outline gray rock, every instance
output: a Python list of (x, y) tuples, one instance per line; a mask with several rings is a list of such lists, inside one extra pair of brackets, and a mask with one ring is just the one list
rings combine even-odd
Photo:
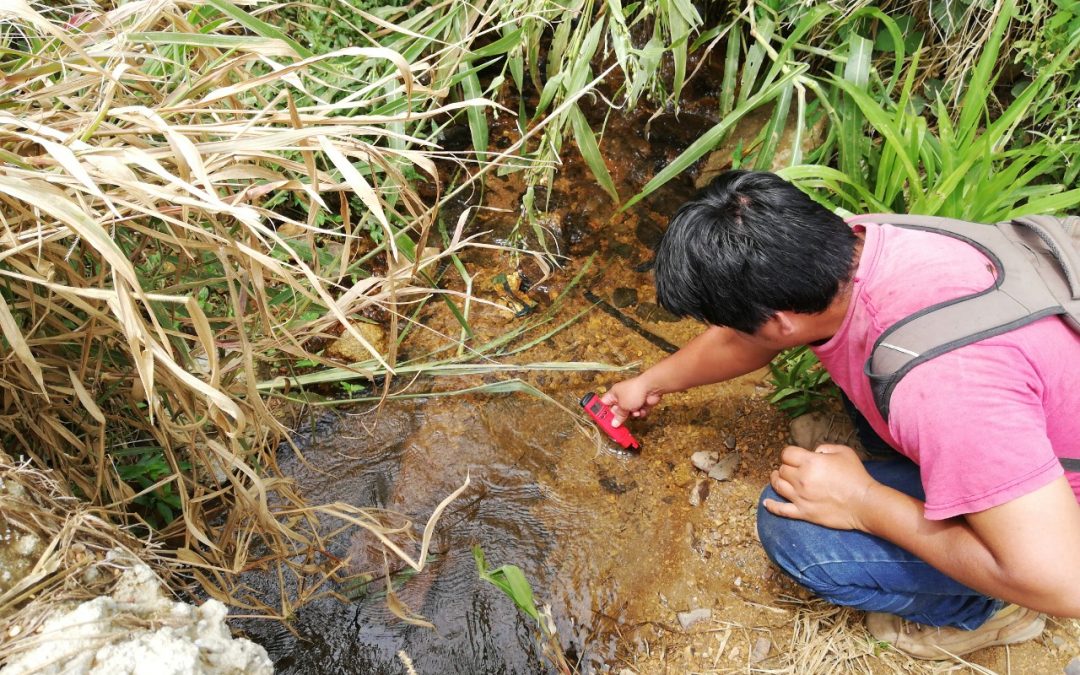
[(725, 481), (731, 478), (737, 466), (740, 459), (739, 453), (730, 453), (722, 458), (712, 467), (708, 471), (708, 476), (718, 481)]
[(1066, 666), (1064, 670), (1064, 675), (1080, 675), (1080, 657), (1074, 657)]
[(734, 450), (736, 447), (736, 439), (734, 435), (729, 434), (725, 437), (724, 442), (725, 447), (730, 450)]
[(642, 321), (653, 322), (678, 322), (679, 318), (653, 302), (640, 302), (635, 309), (635, 313)]
[(682, 628), (685, 630), (696, 623), (710, 619), (712, 614), (711, 609), (705, 608), (700, 608), (689, 611), (677, 613), (677, 618)]
[(706, 480), (698, 480), (695, 484), (690, 493), (689, 500), (690, 505), (694, 507), (700, 506), (702, 504), (707, 500), (710, 490), (710, 483)]
[(719, 453), (715, 451), (697, 451), (691, 457), (691, 461), (694, 466), (702, 471), (709, 472), (716, 464), (719, 460)]
[(618, 308), (625, 308), (637, 304), (638, 300), (638, 294), (636, 289), (624, 287), (620, 287), (615, 289), (612, 295), (612, 305)]
[(771, 648), (771, 643), (769, 639), (764, 637), (759, 637), (755, 642), (749, 657), (749, 663), (752, 665), (760, 662), (767, 658)]

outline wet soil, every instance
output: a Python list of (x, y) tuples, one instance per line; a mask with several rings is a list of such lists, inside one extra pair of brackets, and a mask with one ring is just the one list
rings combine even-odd
[[(582, 672), (657, 673), (779, 672), (940, 672), (949, 667), (918, 664), (873, 643), (856, 612), (835, 610), (812, 598), (771, 566), (755, 538), (756, 499), (786, 442), (788, 419), (768, 404), (765, 372), (667, 397), (651, 416), (630, 427), (644, 448), (637, 455), (621, 452), (598, 434), (576, 407), (581, 394), (602, 389), (666, 356), (662, 343), (682, 345), (701, 329), (693, 321), (674, 321), (657, 310), (648, 268), (652, 247), (675, 207), (691, 193), (695, 170), (628, 213), (619, 213), (571, 154), (552, 185), (547, 221), (568, 260), (550, 279), (522, 295), (541, 311), (564, 291), (594, 251), (590, 270), (568, 293), (556, 317), (532, 338), (584, 311), (583, 317), (532, 349), (500, 362), (591, 361), (627, 366), (627, 373), (529, 372), (516, 374), (555, 402), (523, 394), (473, 395), (389, 402), (380, 409), (353, 408), (327, 413), (303, 441), (304, 459), (283, 448), (280, 462), (308, 499), (380, 509), (386, 523), (413, 522), (408, 552), (418, 551), (417, 536), (434, 507), (469, 476), (471, 487), (441, 516), (431, 561), (415, 576), (382, 554), (360, 527), (330, 541), (328, 554), (346, 562), (349, 579), (330, 586), (346, 598), (324, 597), (299, 608), (288, 623), (245, 621), (237, 625), (266, 647), (283, 673), (554, 673), (540, 652), (535, 627), (499, 590), (478, 580), (470, 548), (481, 545), (490, 566), (518, 564), (532, 584), (539, 604), (549, 604), (564, 653)], [(602, 148), (625, 199), (680, 149), (675, 133), (661, 146), (646, 140), (642, 117), (611, 119)], [(1080, 652), (1080, 628), (1075, 621), (1053, 622), (1041, 638), (1023, 645), (983, 650), (969, 661), (993, 672), (1057, 673)], [(524, 191), (519, 175), (490, 179), (486, 203), (509, 212), (478, 221), (472, 227), (506, 237)], [(457, 334), (453, 319), (432, 302), (421, 323), (401, 348), (406, 358), (438, 345), (437, 333)], [(514, 271), (514, 261), (491, 253), (471, 260), (478, 296), (500, 303), (495, 275)], [(470, 323), (480, 345), (524, 320), (511, 311), (475, 304)], [(730, 481), (713, 481), (691, 464), (690, 455), (703, 449), (740, 457)], [(434, 629), (405, 624), (388, 611), (384, 588), (387, 567), (400, 601), (435, 625)], [(415, 384), (416, 389), (460, 388), (506, 378), (504, 374)], [(279, 583), (258, 570), (247, 577), (253, 592), (273, 602)], [(709, 617), (684, 628), (679, 613), (709, 609)], [(599, 298), (630, 320), (594, 306)]]

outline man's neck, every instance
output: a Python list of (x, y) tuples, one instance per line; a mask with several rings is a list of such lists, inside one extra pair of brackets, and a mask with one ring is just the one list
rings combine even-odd
[(817, 338), (807, 343), (813, 346), (820, 346), (832, 338), (840, 329), (845, 321), (853, 294), (854, 286), (854, 278), (860, 264), (864, 241), (864, 232), (860, 230), (854, 233), (858, 239), (853, 250), (851, 271), (848, 279), (843, 282), (832, 302), (824, 311), (815, 316), (815, 320), (810, 328)]

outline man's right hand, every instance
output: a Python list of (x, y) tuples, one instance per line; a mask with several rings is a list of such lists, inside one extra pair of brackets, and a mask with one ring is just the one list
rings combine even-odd
[(610, 408), (613, 415), (612, 425), (618, 427), (629, 417), (639, 418), (645, 417), (652, 408), (660, 402), (663, 393), (648, 380), (644, 374), (618, 383), (601, 396), (601, 401)]

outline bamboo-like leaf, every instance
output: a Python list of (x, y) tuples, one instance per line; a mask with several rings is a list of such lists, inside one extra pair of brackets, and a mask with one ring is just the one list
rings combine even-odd
[(41, 181), (19, 181), (0, 175), (0, 191), (16, 199), (31, 205), (58, 218), (68, 226), (79, 236), (91, 242), (94, 247), (109, 263), (113, 271), (133, 286), (139, 285), (131, 263), (109, 235), (81, 209), (56, 190)]
[[(99, 424), (103, 425), (107, 422), (104, 414), (93, 398), (87, 390), (80, 379), (72, 369), (68, 368), (69, 379), (80, 403), (87, 411)], [(0, 306), (0, 314), (4, 311)], [(2, 297), (0, 297), (0, 303), (2, 303)]]
[(0, 294), (0, 329), (15, 355), (20, 360), (30, 373), (44, 396), (48, 399), (48, 390), (44, 382), (41, 366), (36, 360), (11, 312), (7, 301)]
[(970, 143), (980, 127), (980, 123), (987, 111), (986, 106), (991, 82), (995, 79), (992, 75), (992, 70), (997, 62), (1002, 39), (1016, 11), (1014, 0), (1003, 0), (997, 12), (989, 37), (982, 50), (978, 61), (971, 75), (965, 92), (960, 102), (960, 112), (957, 124), (958, 140), (962, 146)]
[(804, 72), (805, 66), (791, 69), (791, 70), (763, 91), (759, 92), (742, 103), (719, 123), (706, 132), (644, 186), (640, 192), (625, 203), (621, 210), (626, 210), (679, 174), (715, 147), (716, 143), (746, 114), (780, 94), (784, 86)]
[(745, 103), (751, 98), (751, 94), (770, 87), (771, 82), (765, 81), (760, 88), (756, 86), (759, 73), (767, 54), (764, 43), (768, 43), (772, 36), (775, 29), (775, 22), (767, 17), (758, 21), (756, 27), (757, 39), (750, 42), (740, 75), (739, 90), (737, 100), (740, 105)]
[(736, 79), (738, 74), (741, 54), (741, 44), (742, 34), (740, 29), (741, 23), (735, 22), (728, 34), (722, 80), (721, 84), (719, 113), (721, 118), (725, 118), (733, 111), (737, 90)]
[(206, 3), (223, 14), (233, 19), (238, 23), (261, 37), (273, 39), (285, 43), (291, 47), (294, 52), (305, 58), (311, 57), (313, 53), (292, 39), (282, 30), (255, 17), (228, 0), (207, 0)]
[[(790, 82), (782, 88), (769, 120), (764, 130), (764, 139), (756, 154), (755, 167), (760, 170), (773, 170), (775, 152), (786, 129), (794, 87), (793, 83)], [(798, 148), (798, 139), (796, 139), (796, 148)], [(802, 120), (796, 120), (798, 124)], [(793, 154), (793, 159), (797, 155)]]
[(195, 33), (159, 32), (129, 32), (126, 37), (135, 44), (172, 45), (242, 51), (278, 56), (301, 56), (287, 40), (276, 38), (256, 37), (248, 35), (230, 35)]
[(619, 196), (595, 138), (584, 114), (577, 105), (573, 105), (569, 110), (575, 140), (582, 155), (601, 188), (606, 192), (615, 204), (619, 205)]
[(841, 170), (850, 176), (862, 175), (864, 171), (861, 165), (864, 160), (864, 149), (867, 145), (867, 140), (863, 134), (864, 117), (849, 91), (854, 89), (864, 92), (869, 82), (869, 73), (873, 43), (853, 31), (849, 34), (847, 61), (844, 71), (844, 80), (849, 86), (844, 87), (844, 93), (837, 107), (837, 111), (840, 116), (839, 144)]
[[(489, 132), (487, 119), (484, 108), (477, 106), (467, 108), (467, 114), (473, 146), (479, 161), (485, 161), (489, 138)], [(461, 84), (465, 97), (469, 99), (480, 99), (482, 95), (480, 82), (475, 71), (468, 68), (467, 64), (463, 62), (460, 67), (463, 74)]]

